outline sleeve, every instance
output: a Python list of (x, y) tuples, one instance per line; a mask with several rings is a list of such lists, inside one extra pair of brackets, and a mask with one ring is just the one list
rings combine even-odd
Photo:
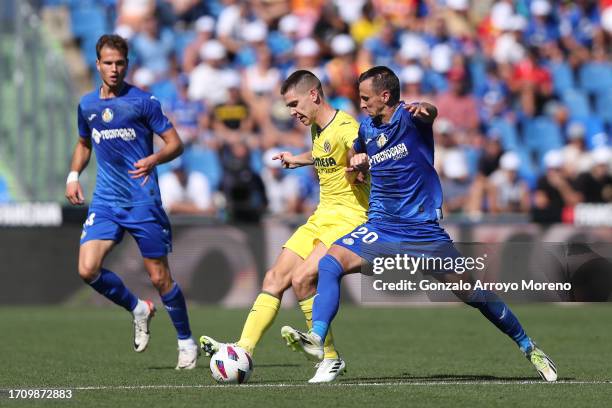
[(366, 149), (364, 141), (365, 137), (365, 133), (363, 127), (363, 125), (361, 125), (358, 130), (358, 132), (357, 136), (354, 140), (353, 145), (353, 150), (357, 153), (366, 153)]
[(432, 123), (428, 123), (424, 122), (417, 118), (410, 112), (405, 109), (411, 104), (406, 104), (405, 103), (404, 108), (406, 111), (406, 115), (402, 116), (408, 118), (409, 118), (409, 120), (417, 129), (432, 132), (433, 126), (433, 121)]
[(173, 127), (172, 123), (169, 120), (162, 111), (161, 105), (158, 99), (151, 94), (149, 98), (144, 100), (143, 109), (143, 114), (146, 124), (152, 131), (158, 135)]
[(78, 126), (79, 136), (83, 138), (91, 138), (91, 130), (85, 118), (81, 108), (81, 104), (78, 105), (77, 116)]

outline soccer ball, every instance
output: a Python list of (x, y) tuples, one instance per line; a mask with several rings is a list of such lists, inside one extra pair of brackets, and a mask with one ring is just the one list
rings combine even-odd
[(212, 376), (218, 383), (241, 384), (247, 382), (253, 370), (253, 366), (252, 359), (248, 352), (242, 348), (231, 344), (221, 344), (218, 351), (211, 357), (210, 366)]

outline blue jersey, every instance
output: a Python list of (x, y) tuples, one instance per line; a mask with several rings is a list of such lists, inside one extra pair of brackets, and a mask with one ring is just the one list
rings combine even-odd
[(431, 125), (423, 124), (413, 119), (412, 114), (405, 109), (405, 104), (401, 102), (388, 123), (378, 123), (369, 117), (361, 123), (358, 136), (354, 144), (354, 150), (358, 153), (367, 153), (370, 162), (371, 186), (368, 220), (397, 224), (411, 224), (437, 220), (441, 217), (442, 193), (440, 181), (434, 167), (434, 143)]
[(145, 185), (141, 186), (143, 178), (133, 179), (127, 170), (135, 170), (134, 162), (153, 154), (153, 133), (161, 134), (173, 126), (162, 112), (160, 102), (152, 95), (126, 83), (118, 97), (101, 99), (97, 90), (83, 96), (78, 107), (78, 127), (80, 137), (91, 139), (98, 163), (96, 186), (93, 196), (92, 205), (101, 204), (124, 207), (147, 205), (161, 202), (156, 170), (154, 169)]

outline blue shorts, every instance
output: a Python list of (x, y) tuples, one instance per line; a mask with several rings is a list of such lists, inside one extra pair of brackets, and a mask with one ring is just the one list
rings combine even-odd
[[(334, 244), (346, 248), (372, 264), (377, 257), (388, 257), (406, 254), (413, 257), (448, 258), (457, 258), (462, 256), (456, 248), (449, 236), (437, 221), (401, 225), (375, 220), (371, 220), (357, 227), (350, 233), (337, 240)], [(441, 270), (429, 270), (429, 272), (444, 272)]]
[(87, 218), (83, 225), (80, 241), (81, 245), (90, 240), (111, 240), (119, 243), (122, 239), (125, 231), (129, 232), (136, 241), (143, 257), (148, 258), (160, 258), (172, 251), (170, 222), (161, 205), (148, 205), (129, 207), (112, 207), (97, 204), (90, 207)]

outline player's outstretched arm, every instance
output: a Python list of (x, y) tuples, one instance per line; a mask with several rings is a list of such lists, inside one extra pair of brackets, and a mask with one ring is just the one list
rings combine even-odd
[(285, 168), (293, 169), (299, 167), (310, 165), (314, 164), (314, 160), (310, 151), (294, 156), (292, 153), (284, 151), (272, 157), (273, 160), (281, 160), (282, 166)]
[(80, 205), (84, 203), (84, 197), (81, 185), (78, 180), (79, 175), (86, 167), (90, 159), (92, 150), (91, 139), (79, 137), (79, 140), (76, 145), (72, 157), (70, 169), (71, 169), (66, 182), (66, 188), (65, 195), (69, 202), (74, 205)]
[(183, 144), (174, 127), (172, 127), (159, 135), (165, 143), (164, 147), (158, 151), (134, 163), (135, 170), (127, 170), (133, 179), (139, 178), (143, 178), (142, 186), (149, 180), (149, 175), (156, 165), (170, 161), (182, 154), (183, 150)]
[(406, 108), (407, 110), (412, 113), (414, 117), (423, 123), (429, 124), (433, 123), (434, 119), (436, 118), (438, 113), (437, 109), (434, 105), (424, 102), (417, 102), (407, 105)]

